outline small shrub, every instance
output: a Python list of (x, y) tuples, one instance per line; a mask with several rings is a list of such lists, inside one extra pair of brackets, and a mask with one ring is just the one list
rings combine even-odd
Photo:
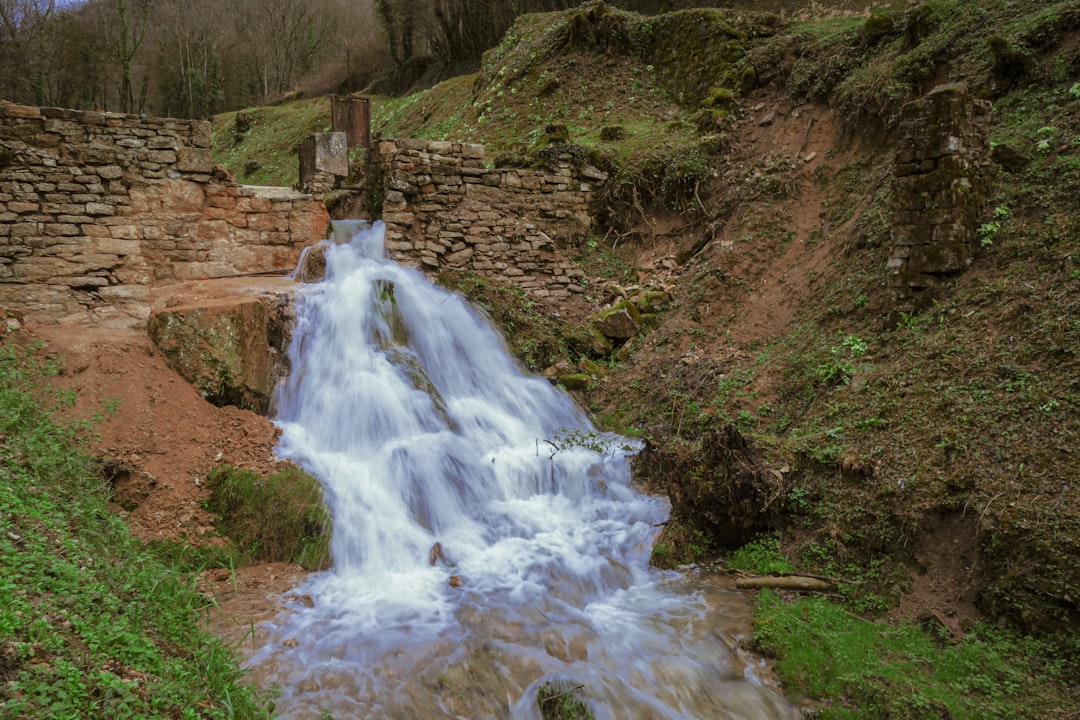
[(309, 569), (322, 569), (329, 566), (330, 519), (323, 504), (321, 487), (316, 479), (296, 468), (291, 468), (275, 473), (264, 479), (253, 472), (225, 464), (216, 467), (207, 475), (211, 496), (206, 505), (208, 510), (219, 515), (218, 528), (228, 535), (244, 558), (252, 562), (293, 562)]
[(770, 535), (760, 537), (748, 543), (730, 555), (725, 562), (725, 566), (758, 574), (767, 575), (789, 573), (795, 570), (781, 552), (779, 535)]

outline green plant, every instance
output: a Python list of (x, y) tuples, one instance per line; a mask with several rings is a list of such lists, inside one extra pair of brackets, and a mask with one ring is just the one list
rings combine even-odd
[(537, 704), (542, 720), (594, 720), (594, 715), (588, 706), (583, 691), (585, 686), (572, 684), (565, 682), (547, 681), (537, 691)]
[(329, 566), (330, 519), (323, 504), (321, 487), (317, 480), (293, 466), (262, 479), (251, 471), (224, 464), (213, 467), (206, 480), (212, 494), (206, 504), (207, 509), (219, 515), (217, 525), (233, 542), (242, 556), (250, 561), (298, 563), (308, 569), (322, 569)]
[(833, 346), (828, 349), (828, 358), (816, 367), (815, 371), (818, 381), (825, 385), (830, 386), (849, 383), (852, 377), (859, 369), (854, 360), (866, 353), (868, 347), (866, 341), (854, 335), (848, 335), (841, 339), (839, 345)]
[(981, 224), (977, 229), (977, 234), (981, 246), (985, 248), (990, 247), (993, 243), (993, 239), (1000, 230), (1004, 221), (1008, 220), (1011, 216), (1011, 212), (1007, 206), (996, 206), (992, 215), (993, 219)]
[(1039, 139), (1036, 145), (1036, 150), (1041, 153), (1045, 154), (1050, 152), (1057, 137), (1059, 132), (1057, 128), (1052, 126), (1043, 126), (1036, 131), (1036, 135)]
[(222, 644), (199, 629), (197, 615), (206, 603), (170, 564), (164, 564), (129, 536), (121, 520), (105, 508), (110, 488), (83, 444), (85, 425), (60, 423), (52, 415), (71, 401), (48, 385), (61, 365), (58, 359), (44, 356), (40, 345), (21, 346), (0, 341), (0, 568), (0, 672), (3, 676), (0, 717), (119, 718), (195, 717), (190, 712), (197, 707), (201, 718), (266, 718), (269, 714), (255, 693), (240, 684), (241, 673)]
[(725, 566), (763, 575), (781, 574), (793, 572), (795, 570), (781, 551), (780, 539), (778, 535), (763, 535), (740, 548), (725, 559)]

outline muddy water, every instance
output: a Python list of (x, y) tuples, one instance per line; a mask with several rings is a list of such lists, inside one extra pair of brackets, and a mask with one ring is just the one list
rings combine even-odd
[(382, 259), (380, 225), (342, 228), (327, 254), (327, 278), (301, 294), (290, 355), (292, 374), (278, 396), (280, 451), (322, 480), (334, 519), (333, 570), (312, 576), (292, 593), (287, 610), (264, 622), (244, 646), (254, 681), (282, 689), (276, 706), (282, 718), (311, 718), (325, 711), (338, 718), (539, 718), (535, 692), (544, 684), (577, 692), (597, 718), (795, 718), (798, 714), (758, 677), (757, 667), (739, 651), (736, 633), (747, 625), (745, 601), (706, 575), (657, 572), (647, 566), (652, 542), (669, 509), (664, 501), (636, 493), (629, 484), (628, 457), (636, 449), (622, 438), (597, 433), (565, 393), (520, 371), (493, 330), (457, 297), (429, 284), (420, 275)]

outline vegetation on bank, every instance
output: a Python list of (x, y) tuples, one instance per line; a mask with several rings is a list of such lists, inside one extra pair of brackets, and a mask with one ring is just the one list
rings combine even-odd
[(0, 342), (0, 567), (0, 717), (223, 718), (269, 717), (262, 698), (240, 683), (241, 673), (224, 644), (199, 629), (197, 619), (208, 601), (127, 533), (123, 520), (106, 509), (109, 487), (94, 459), (86, 451), (84, 437), (92, 428), (55, 422), (50, 412), (74, 401), (72, 397), (49, 389), (49, 378), (58, 371), (58, 360), (42, 356), (37, 345), (22, 346), (9, 335)]
[(262, 478), (251, 471), (225, 464), (214, 467), (206, 477), (211, 494), (205, 508), (217, 515), (216, 525), (219, 531), (228, 536), (241, 564), (254, 564), (264, 562), (286, 562), (299, 565), (309, 570), (321, 570), (330, 567), (329, 541), (331, 521), (323, 501), (322, 487), (315, 478), (293, 466)]
[[(1076, 698), (1071, 663), (1054, 644), (982, 623), (961, 633), (933, 619), (923, 624), (877, 622), (846, 610), (844, 604), (823, 596), (793, 597), (780, 591), (762, 589), (755, 605), (753, 650), (776, 659), (775, 667), (790, 698), (810, 705), (824, 718), (984, 718), (988, 717), (1067, 718)], [(792, 572), (792, 565), (780, 551), (779, 537), (762, 535), (724, 560), (727, 567), (765, 575)], [(854, 584), (840, 586), (850, 599), (862, 597)]]

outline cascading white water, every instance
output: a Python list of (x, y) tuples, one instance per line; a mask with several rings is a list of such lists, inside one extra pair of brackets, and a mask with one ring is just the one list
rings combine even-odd
[(523, 374), (490, 326), (456, 295), (435, 287), (414, 271), (382, 259), (382, 226), (338, 224), (338, 242), (328, 245), (325, 281), (306, 287), (297, 300), (297, 323), (289, 353), (292, 371), (277, 398), (281, 456), (292, 459), (322, 481), (334, 521), (333, 570), (314, 576), (303, 589), (315, 606), (298, 607), (271, 626), (274, 639), (248, 661), (260, 680), (281, 686), (278, 710), (284, 717), (313, 717), (324, 709), (339, 717), (442, 718), (539, 718), (535, 689), (545, 682), (580, 688), (597, 718), (794, 718), (790, 705), (758, 681), (728, 634), (725, 618), (688, 577), (647, 568), (652, 541), (668, 510), (666, 503), (630, 489), (626, 440), (596, 433), (568, 396), (542, 379)]

